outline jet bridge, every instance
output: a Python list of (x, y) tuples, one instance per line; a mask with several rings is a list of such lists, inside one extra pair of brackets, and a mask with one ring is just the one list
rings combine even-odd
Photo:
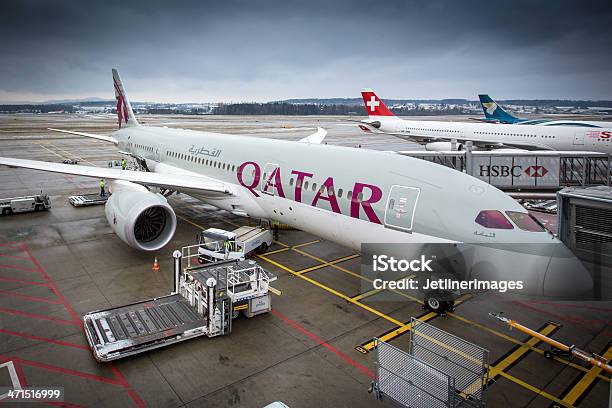
[(587, 186), (602, 185), (611, 186), (611, 156), (607, 154), (594, 152), (562, 151), (526, 151), (509, 149), (486, 151), (473, 151), (468, 146), (468, 150), (458, 151), (399, 151), (398, 154), (409, 156), (437, 163), (467, 173), (514, 195), (518, 197), (522, 195), (526, 198), (537, 198), (534, 193), (540, 193), (541, 198), (548, 197), (555, 198), (554, 192), (566, 186)]
[(96, 360), (102, 362), (114, 360), (201, 336), (214, 337), (231, 333), (233, 319), (242, 311), (248, 318), (271, 311), (270, 284), (276, 277), (259, 266), (255, 261), (231, 260), (202, 265), (187, 258), (187, 266), (182, 268), (183, 253), (188, 251), (187, 247), (180, 251), (174, 251), (174, 291), (168, 295), (122, 306), (87, 313), (83, 318), (86, 338)]

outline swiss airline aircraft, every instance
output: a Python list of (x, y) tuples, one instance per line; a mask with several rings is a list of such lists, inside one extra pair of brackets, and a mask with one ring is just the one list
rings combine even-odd
[[(546, 231), (515, 201), (497, 188), (458, 171), (426, 161), (390, 153), (320, 144), (326, 134), (323, 129), (297, 142), (178, 129), (141, 126), (136, 120), (117, 71), (113, 70), (119, 129), (109, 136), (60, 130), (116, 144), (121, 153), (135, 157), (149, 171), (132, 171), (89, 166), (79, 166), (11, 158), (0, 158), (0, 164), (46, 171), (108, 179), (111, 193), (105, 208), (106, 218), (116, 234), (131, 247), (147, 251), (158, 250), (170, 241), (176, 229), (176, 216), (164, 195), (154, 192), (151, 187), (184, 193), (231, 213), (257, 219), (276, 220), (356, 250), (364, 243), (453, 243), (460, 242), (492, 244), (509, 243), (546, 244), (557, 249), (547, 253), (538, 253), (543, 276), (556, 265), (574, 259), (563, 244)], [(588, 287), (590, 277), (572, 270), (566, 278), (570, 280), (572, 289)], [(547, 280), (544, 286), (556, 291), (557, 287)], [(388, 112), (382, 103), (375, 112)], [(516, 253), (509, 253), (510, 259), (516, 259)]]
[(452, 150), (453, 141), (457, 142), (457, 149), (461, 150), (464, 142), (471, 141), (478, 147), (487, 149), (502, 148), (516, 148), (529, 150), (590, 151), (595, 152), (612, 153), (612, 128), (584, 127), (579, 125), (547, 126), (520, 124), (497, 124), (406, 120), (396, 117), (385, 105), (371, 89), (363, 89), (362, 95), (369, 118), (360, 122), (360, 128), (367, 132), (379, 132), (393, 135), (403, 139), (423, 144), (427, 150), (442, 151)]

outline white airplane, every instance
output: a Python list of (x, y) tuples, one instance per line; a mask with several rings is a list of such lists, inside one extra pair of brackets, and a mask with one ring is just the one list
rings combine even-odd
[(462, 150), (466, 141), (472, 141), (477, 148), (489, 149), (502, 148), (515, 148), (529, 150), (590, 151), (612, 154), (612, 127), (593, 128), (576, 125), (546, 126), (524, 124), (499, 124), (429, 121), (406, 120), (396, 117), (385, 105), (371, 89), (365, 89), (361, 92), (369, 118), (361, 121), (359, 127), (365, 132), (380, 132), (425, 145), (426, 150), (441, 151), (451, 151), (455, 142), (456, 150)]
[[(82, 166), (0, 157), (0, 164), (46, 171), (108, 179), (111, 193), (105, 208), (106, 218), (119, 239), (138, 250), (155, 251), (166, 245), (172, 238), (177, 224), (175, 213), (163, 195), (149, 190), (155, 187), (184, 193), (231, 213), (257, 219), (273, 219), (359, 251), (362, 243), (481, 243), (486, 245), (511, 243), (552, 245), (556, 250), (538, 255), (542, 276), (547, 276), (547, 270), (574, 258), (564, 245), (550, 234), (519, 204), (497, 188), (458, 171), (426, 161), (390, 153), (320, 144), (326, 133), (323, 129), (297, 142), (178, 129), (140, 126), (134, 115), (117, 71), (113, 70), (119, 129), (108, 136), (63, 130), (57, 131), (90, 137), (117, 145), (120, 152), (134, 157), (147, 168), (147, 172), (113, 169), (105, 167)], [(572, 270), (565, 279), (571, 280), (571, 289), (584, 288), (590, 278)], [(510, 252), (505, 265), (513, 264), (517, 253)]]

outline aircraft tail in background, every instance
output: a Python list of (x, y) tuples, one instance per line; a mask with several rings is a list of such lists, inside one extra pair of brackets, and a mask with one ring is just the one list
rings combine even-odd
[(395, 116), (386, 106), (383, 102), (376, 94), (372, 89), (366, 88), (361, 91), (365, 106), (368, 116), (372, 117), (373, 116)]
[(507, 112), (492, 99), (489, 95), (485, 94), (479, 94), (479, 99), (487, 121), (492, 121), (511, 124), (516, 123), (523, 121), (523, 119), (520, 119)]

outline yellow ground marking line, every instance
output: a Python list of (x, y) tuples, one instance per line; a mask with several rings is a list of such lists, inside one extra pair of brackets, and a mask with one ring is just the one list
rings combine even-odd
[[(515, 363), (529, 352), (531, 348), (536, 346), (540, 341), (539, 339), (532, 337), (521, 346), (507, 356), (495, 365), (489, 365), (489, 375), (491, 379), (493, 379), (505, 373), (504, 377), (522, 386), (528, 385), (527, 388), (538, 394), (543, 396), (552, 401), (559, 403), (560, 400), (556, 397), (546, 393), (542, 390), (504, 372)], [(538, 332), (544, 335), (549, 335), (560, 326), (550, 322)], [(481, 385), (478, 380), (468, 386), (460, 392), (464, 395), (472, 393), (470, 390), (478, 389)]]
[[(407, 323), (392, 331), (378, 337), (363, 345), (355, 347), (357, 350), (365, 354), (363, 350), (368, 352), (375, 348), (378, 341), (383, 341), (387, 342), (403, 334), (411, 329), (411, 323)], [(434, 312), (430, 312), (422, 316), (416, 318), (422, 321), (426, 322), (439, 315)], [(456, 305), (460, 304), (471, 298), (471, 295), (464, 295), (456, 300)], [(454, 349), (449, 349), (455, 352), (457, 351)], [(434, 341), (433, 338), (429, 340)]]
[[(375, 339), (372, 340), (364, 345), (355, 347), (355, 349), (365, 355), (376, 347), (379, 341), (387, 342), (395, 338), (412, 329), (411, 323), (403, 325), (392, 331)], [(421, 321), (426, 322), (439, 315), (434, 312), (430, 312), (417, 318)]]
[(178, 214), (175, 214), (177, 218), (178, 218), (196, 227), (201, 230), (204, 230), (207, 229), (202, 226)]
[(574, 406), (566, 403), (553, 395), (546, 392), (536, 387), (505, 372), (501, 371), (496, 373), (498, 375), (507, 379), (524, 388), (533, 392), (534, 393), (560, 405), (569, 408), (574, 408)]
[(341, 293), (317, 281), (306, 276), (300, 274), (296, 271), (277, 262), (270, 259), (263, 255), (257, 255), (257, 257), (290, 273), (293, 275), (298, 277), (335, 295), (349, 302), (393, 323), (399, 326), (403, 326), (405, 324), (398, 320), (366, 305), (352, 299), (348, 296)]
[(96, 167), (100, 167), (99, 166), (89, 161), (70, 152), (53, 144), (54, 143), (50, 143), (49, 145), (65, 153), (70, 155), (75, 158), (83, 162), (88, 163)]
[(309, 241), (307, 242), (292, 246), (291, 249), (301, 248), (302, 247), (311, 245), (322, 242), (318, 239), (315, 240)]
[(288, 251), (295, 248), (299, 248), (321, 242), (319, 241), (321, 240), (314, 240), (312, 241), (311, 241), (300, 244), (293, 246), (289, 246), (283, 243), (276, 241), (273, 242), (275, 243), (284, 246), (284, 248), (279, 249), (267, 252), (261, 255), (270, 255), (274, 254)]
[(290, 247), (287, 247), (283, 248), (267, 252), (263, 253), (262, 255), (271, 255), (284, 252), (291, 250), (291, 248)]
[[(588, 372), (584, 374), (580, 380), (576, 383), (563, 399), (563, 401), (569, 404), (575, 404), (581, 397), (584, 393), (591, 385), (602, 371), (601, 367), (593, 366)], [(607, 360), (610, 360), (612, 357), (612, 346), (609, 346), (606, 352), (603, 357)]]
[[(504, 371), (517, 361), (519, 359), (530, 351), (530, 348), (527, 346), (534, 347), (541, 341), (539, 339), (532, 337), (525, 344), (525, 346), (521, 346), (501, 361), (490, 368), (493, 370)], [(557, 324), (552, 323), (548, 323), (543, 329), (538, 331), (540, 333), (546, 336), (553, 332), (555, 329), (559, 327)]]
[[(349, 270), (340, 266), (334, 264), (329, 266), (357, 278), (371, 283), (374, 281), (362, 275)], [(391, 291), (403, 297), (423, 305), (423, 301), (416, 297), (407, 294), (397, 290), (393, 290), (389, 289)], [(325, 260), (298, 249), (294, 251), (305, 256), (323, 263), (329, 262)], [(358, 254), (359, 256), (362, 254)]]
[[(526, 346), (526, 343), (516, 339), (501, 332), (483, 325), (452, 312), (447, 312), (447, 316), (451, 317), (472, 326), (488, 332), (496, 336), (521, 346)], [(560, 357), (555, 356), (554, 360), (580, 371), (587, 372), (590, 370), (589, 369)], [(331, 265), (331, 267), (339, 270), (357, 278), (371, 283), (373, 281), (363, 276), (337, 265)], [(423, 305), (423, 300), (396, 290), (391, 291), (401, 296)], [(324, 260), (300, 250), (294, 251), (321, 262), (327, 262)], [(612, 381), (602, 374), (598, 374), (597, 378), (603, 381), (610, 382)], [(544, 351), (535, 347), (527, 346), (533, 351), (543, 355)]]
[(67, 158), (65, 157), (60, 155), (52, 150), (41, 144), (39, 144), (39, 146), (60, 158), (63, 160)]
[[(301, 276), (295, 271), (265, 257), (265, 255), (258, 255), (258, 257), (309, 282), (354, 304), (367, 310), (376, 315), (403, 327), (405, 324), (399, 321), (330, 288), (306, 276)], [(504, 339), (538, 353), (543, 354), (543, 351), (488, 327), (475, 322), (454, 313), (447, 313), (447, 315), (463, 322), (479, 328)], [(562, 405), (572, 407), (561, 400), (518, 379), (504, 372), (500, 372), (499, 375), (512, 381), (531, 391)], [(588, 369), (556, 356), (555, 360), (573, 368), (588, 373)], [(330, 265), (331, 267), (342, 271), (348, 274), (367, 281), (373, 282), (367, 278), (337, 265)], [(326, 261), (295, 248), (295, 252), (319, 261), (325, 263)], [(424, 302), (419, 299), (400, 292), (395, 292), (401, 295), (422, 304)], [(204, 229), (203, 227), (178, 215), (176, 216), (181, 219), (199, 228)], [(604, 381), (610, 382), (610, 379), (598, 373), (597, 378)], [(290, 248), (290, 246), (279, 241), (273, 241), (286, 248)], [(225, 221), (236, 226), (238, 225), (227, 221)]]
[[(468, 324), (499, 337), (511, 342), (517, 345), (529, 347), (531, 351), (543, 355), (544, 351), (536, 347), (530, 346), (523, 342), (505, 334), (496, 330), (483, 325), (465, 318), (454, 313), (449, 312), (447, 315), (456, 319), (464, 323)], [(555, 356), (554, 360), (561, 363), (578, 370), (587, 373), (589, 369), (562, 358)], [(598, 379), (609, 382), (611, 380), (603, 375), (599, 374)]]
[[(354, 300), (361, 300), (363, 299), (374, 295), (387, 289), (373, 289), (369, 291), (358, 295), (353, 297)], [(413, 274), (398, 279), (393, 282), (397, 282), (405, 279), (408, 280), (413, 278), (416, 276)]]
[(347, 256), (331, 261), (327, 262), (317, 265), (301, 270), (296, 273), (300, 274), (303, 274), (316, 270), (335, 265), (335, 264), (343, 262), (357, 257), (361, 255), (358, 254), (354, 254)]

